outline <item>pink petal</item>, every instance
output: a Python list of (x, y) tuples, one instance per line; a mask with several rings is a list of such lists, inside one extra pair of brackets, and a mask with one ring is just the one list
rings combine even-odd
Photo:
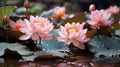
[(18, 38), (21, 40), (26, 40), (30, 38), (30, 35), (23, 35)]
[(65, 44), (70, 45), (72, 41), (71, 40), (68, 40), (64, 41)]
[(32, 32), (28, 29), (24, 28), (20, 28), (20, 32), (24, 33), (28, 35), (32, 35), (34, 33)]
[(91, 29), (95, 29), (101, 25), (94, 25), (89, 27), (93, 28)]
[(90, 38), (85, 38), (83, 42), (85, 43), (86, 42), (90, 41)]
[(27, 28), (31, 30), (30, 22), (26, 19), (24, 19), (24, 21), (26, 25)]
[(75, 47), (77, 47), (81, 49), (85, 49), (85, 48), (84, 44), (79, 42), (80, 41), (75, 40), (72, 42)]
[(59, 41), (63, 41), (62, 42), (66, 41), (66, 38), (61, 37), (57, 37), (55, 38)]
[(32, 36), (32, 40), (36, 40), (40, 37), (36, 34), (33, 34)]
[(103, 26), (108, 26), (112, 24), (113, 23), (115, 23), (111, 20), (108, 21), (103, 23)]
[(73, 38), (75, 37), (75, 32), (71, 32), (68, 36), (68, 38), (72, 39)]
[(78, 47), (79, 45), (79, 41), (75, 40), (72, 42), (75, 47)]
[(40, 35), (41, 38), (48, 39), (53, 39), (55, 37), (53, 35), (49, 34), (44, 34)]
[(82, 36), (87, 33), (87, 29), (83, 29), (85, 30), (82, 30), (80, 36)]
[(30, 22), (34, 20), (34, 16), (30, 16)]
[(19, 31), (23, 33), (26, 33), (27, 29), (25, 28), (20, 28), (20, 30)]
[(91, 20), (87, 20), (87, 23), (91, 25), (96, 25), (96, 22), (94, 22)]
[(9, 24), (12, 29), (13, 31), (14, 29), (14, 23), (16, 23), (12, 21), (11, 20)]

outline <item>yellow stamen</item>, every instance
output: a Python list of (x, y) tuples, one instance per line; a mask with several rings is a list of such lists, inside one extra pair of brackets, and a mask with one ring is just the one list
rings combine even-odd
[(44, 26), (45, 26), (44, 22), (36, 21), (34, 21), (34, 23), (39, 25), (43, 27)]
[(80, 29), (73, 27), (69, 27), (71, 28), (66, 29), (67, 34), (70, 34), (72, 32), (78, 32), (79, 30)]

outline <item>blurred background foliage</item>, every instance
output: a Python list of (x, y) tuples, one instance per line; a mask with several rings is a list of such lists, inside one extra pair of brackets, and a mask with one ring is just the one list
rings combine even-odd
[[(79, 7), (81, 11), (88, 11), (88, 9), (89, 5), (94, 3), (96, 5), (97, 9), (103, 9), (107, 8), (111, 5), (116, 5), (120, 6), (120, 0), (28, 0), (31, 2), (31, 6), (37, 4), (35, 3), (39, 4), (37, 3), (41, 4), (41, 3), (45, 5), (47, 7), (44, 9), (49, 9), (58, 5), (65, 5), (70, 6), (68, 8), (70, 9), (71, 7), (71, 10), (75, 9), (73, 10), (80, 10), (78, 9)], [(16, 5), (18, 7), (22, 7), (24, 2), (24, 0), (0, 0), (0, 6), (7, 5)], [(73, 8), (76, 7), (78, 8)]]

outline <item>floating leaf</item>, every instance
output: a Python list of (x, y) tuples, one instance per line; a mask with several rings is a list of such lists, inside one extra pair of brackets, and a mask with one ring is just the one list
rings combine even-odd
[[(41, 45), (39, 42), (38, 47), (39, 47), (45, 52), (48, 54), (50, 54), (54, 56), (62, 57), (66, 56), (69, 51), (69, 49), (67, 45), (66, 45), (62, 42), (58, 42), (58, 40), (54, 39), (51, 40), (41, 39), (40, 43), (41, 41)], [(55, 36), (59, 36), (58, 35), (56, 31), (57, 30), (53, 30), (49, 33), (51, 33)]]
[(42, 51), (37, 51), (39, 52), (34, 52), (34, 54), (29, 56), (22, 56), (23, 59), (29, 61), (35, 61), (33, 60), (39, 56), (44, 55), (45, 55), (47, 54)]
[[(67, 56), (67, 55), (69, 51), (68, 45), (67, 47), (64, 43), (60, 42), (56, 41), (58, 40), (52, 39), (53, 40), (40, 39), (42, 40), (38, 41), (38, 45), (37, 46), (41, 49), (43, 50), (41, 51), (34, 52), (34, 54), (30, 56), (23, 56), (22, 55), (23, 59), (30, 61), (34, 61), (33, 60), (38, 57), (39, 58), (49, 58), (62, 57)], [(58, 36), (57, 32), (55, 31), (57, 30), (53, 30), (49, 33), (51, 33), (55, 36)]]
[(16, 7), (14, 6), (2, 6), (4, 7), (0, 7), (0, 27), (2, 24), (2, 18), (4, 15), (8, 15), (11, 14)]
[(115, 36), (116, 35), (120, 36), (120, 30), (116, 30), (115, 32)]
[(120, 18), (120, 12), (117, 14), (113, 15), (114, 20), (115, 22), (119, 22)]
[(39, 45), (43, 51), (46, 51), (44, 52), (54, 55), (52, 56), (57, 56), (62, 57), (66, 56), (69, 51), (68, 45), (67, 47), (63, 42), (59, 42), (56, 40), (55, 39), (49, 40), (42, 39), (41, 42), (41, 44)]
[(106, 57), (104, 58), (93, 58), (92, 61), (95, 62), (104, 64), (105, 63), (116, 63), (120, 62), (120, 57)]
[[(19, 39), (17, 38), (19, 37), (24, 33), (22, 33), (18, 31), (13, 31), (9, 29), (5, 30), (9, 38)], [(9, 33), (9, 34), (8, 35), (8, 33)]]
[(4, 63), (4, 59), (2, 58), (0, 58), (0, 63)]
[(54, 12), (57, 7), (52, 9), (51, 9), (47, 11), (42, 12), (40, 16), (44, 17), (51, 18)]
[[(102, 35), (97, 35), (99, 36), (95, 36), (89, 43), (89, 47), (88, 47), (91, 52), (95, 53), (95, 57), (100, 58), (107, 58), (111, 57), (116, 58), (120, 58), (119, 54), (120, 56), (120, 41), (106, 36)], [(115, 59), (114, 60), (115, 62)]]
[(15, 13), (20, 14), (25, 13), (27, 11), (25, 7), (20, 7), (16, 9), (15, 12)]
[(102, 35), (111, 36), (111, 33), (113, 33), (113, 30), (109, 27), (100, 27), (97, 31), (96, 35), (97, 34), (98, 35)]
[(115, 23), (113, 24), (112, 24), (111, 28), (115, 31), (120, 29), (120, 24), (116, 23)]
[(9, 42), (13, 41), (11, 42), (16, 42), (11, 40), (18, 40), (18, 38), (24, 33), (22, 33), (19, 31), (13, 31), (10, 29), (6, 29), (0, 28), (0, 33), (1, 31), (0, 36), (2, 39), (3, 37), (3, 41)]
[(85, 15), (85, 20), (90, 20), (89, 14), (87, 12)]
[(36, 51), (38, 52), (34, 52), (34, 54), (30, 56), (22, 56), (23, 59), (29, 61), (33, 61), (37, 58), (38, 59), (51, 59), (60, 58), (60, 57), (50, 54), (52, 53), (47, 53), (43, 51)]
[(76, 22), (81, 22), (79, 23), (83, 22), (83, 21), (85, 18), (85, 13), (81, 13), (71, 18), (67, 18), (62, 25), (63, 25), (69, 22), (69, 23)]
[(41, 6), (35, 6), (33, 7), (28, 9), (28, 12), (31, 13), (41, 13), (43, 9)]
[(97, 31), (97, 29), (93, 30), (87, 32), (87, 37), (92, 38), (94, 37)]
[(34, 52), (30, 51), (27, 47), (22, 45), (18, 43), (12, 43), (14, 44), (6, 43), (0, 43), (0, 56), (4, 55), (5, 50), (8, 49), (12, 51), (16, 51), (17, 52), (21, 55), (23, 56), (30, 55)]

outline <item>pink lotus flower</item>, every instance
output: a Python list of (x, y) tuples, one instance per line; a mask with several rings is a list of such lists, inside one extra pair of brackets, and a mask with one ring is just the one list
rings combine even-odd
[(10, 22), (10, 26), (11, 26), (13, 30), (19, 31), (25, 34), (19, 37), (20, 40), (26, 40), (30, 38), (33, 40), (37, 40), (39, 37), (39, 36), (46, 39), (51, 39), (54, 37), (50, 34), (47, 34), (53, 29), (54, 25), (53, 27), (52, 23), (50, 23), (50, 21), (48, 19), (41, 17), (36, 16), (36, 17), (31, 16), (30, 19), (30, 21), (26, 19), (22, 20), (20, 19), (16, 21), (16, 23), (12, 21)]
[(87, 23), (91, 25), (91, 28), (95, 29), (100, 26), (108, 26), (112, 24), (113, 22), (114, 21), (108, 19), (111, 17), (111, 14), (105, 10), (94, 10), (96, 11), (91, 11), (91, 14), (89, 16), (90, 20), (87, 20)]
[(41, 17), (35, 16), (37, 17), (30, 16), (30, 23), (33, 30), (35, 32), (41, 37), (47, 39), (52, 39), (54, 37), (50, 34), (49, 33), (54, 27), (52, 23), (50, 23), (50, 22), (47, 18)]
[(39, 37), (39, 35), (35, 32), (32, 30), (30, 23), (27, 19), (24, 19), (24, 24), (25, 22), (26, 27), (22, 28), (20, 28), (20, 32), (24, 33), (24, 35), (20, 36), (19, 39), (22, 40), (26, 40), (30, 38), (33, 40), (37, 40)]
[(120, 7), (115, 6), (111, 6), (106, 10), (109, 12), (113, 15), (119, 13), (120, 9)]
[(25, 28), (26, 26), (25, 22), (21, 19), (20, 19), (15, 22), (10, 20), (10, 27), (13, 29), (11, 30), (18, 31), (21, 29), (19, 28)]
[(66, 24), (64, 25), (66, 26), (61, 26), (59, 32), (58, 30), (58, 34), (61, 36), (57, 37), (58, 41), (64, 42), (64, 43), (69, 45), (69, 44), (73, 43), (74, 46), (80, 48), (81, 49), (85, 49), (85, 47), (83, 43), (88, 42), (90, 39), (86, 37), (87, 35), (86, 36), (87, 30), (88, 29), (83, 29), (83, 24), (77, 23), (71, 23), (73, 24), (68, 23)]
[(61, 18), (65, 16), (66, 8), (64, 7), (59, 7), (57, 8), (56, 8), (54, 13), (53, 16), (54, 19)]
[(11, 21), (10, 24), (11, 28), (15, 31), (19, 31), (25, 34), (19, 37), (20, 40), (26, 40), (30, 38), (32, 38), (32, 40), (34, 40), (38, 39), (39, 36), (35, 34), (37, 33), (33, 33), (35, 32), (31, 29), (30, 22), (26, 19), (22, 20), (20, 19), (15, 22)]

